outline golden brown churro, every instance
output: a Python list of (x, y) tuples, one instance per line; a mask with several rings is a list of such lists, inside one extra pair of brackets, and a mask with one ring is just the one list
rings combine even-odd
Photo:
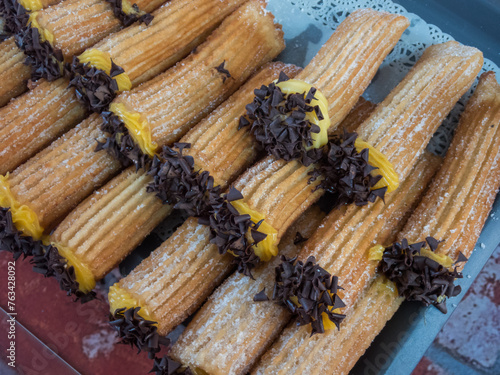
[[(438, 253), (445, 254), (456, 260), (460, 250), (466, 257), (470, 256), (491, 208), (500, 184), (500, 155), (499, 151), (500, 105), (500, 88), (493, 73), (489, 72), (482, 75), (476, 91), (470, 100), (460, 121), (459, 128), (454, 138), (444, 162), (432, 185), (400, 234), (399, 238), (415, 238), (419, 241), (426, 235), (436, 236), (445, 235), (439, 239), (445, 240), (438, 248)], [(396, 311), (403, 300), (397, 293), (395, 285), (383, 276), (378, 276), (374, 282), (363, 294), (349, 311), (340, 331), (331, 337), (327, 345), (318, 345), (317, 350), (326, 355), (332, 354), (328, 369), (318, 363), (318, 373), (329, 371), (336, 374), (348, 373), (376, 336)], [(461, 205), (456, 217), (453, 221), (445, 219), (455, 204)], [(476, 182), (472, 184), (468, 183), (469, 178)], [(430, 226), (422, 225), (422, 219)], [(368, 316), (377, 318), (367, 320)], [(455, 232), (457, 236), (451, 237)]]

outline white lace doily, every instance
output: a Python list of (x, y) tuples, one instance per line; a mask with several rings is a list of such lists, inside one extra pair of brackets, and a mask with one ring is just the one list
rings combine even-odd
[[(427, 23), (417, 15), (406, 11), (403, 7), (388, 0), (269, 0), (273, 12), (280, 23), (293, 22), (297, 17), (297, 13), (289, 15), (297, 10), (310, 16), (317, 27), (334, 29), (354, 10), (364, 8), (371, 8), (404, 15), (412, 22), (394, 49), (385, 60), (371, 85), (363, 96), (378, 103), (382, 101), (389, 92), (407, 73), (428, 46), (453, 40), (451, 36), (441, 31), (437, 26)], [(475, 88), (477, 81), (468, 93), (464, 95), (438, 130), (428, 146), (429, 150), (440, 155), (444, 155), (449, 145), (460, 114), (463, 110), (465, 104)], [(494, 70), (500, 78), (500, 69), (492, 61), (485, 59), (483, 71)]]

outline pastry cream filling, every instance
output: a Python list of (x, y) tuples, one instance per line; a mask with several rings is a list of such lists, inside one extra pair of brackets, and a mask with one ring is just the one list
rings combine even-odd
[[(254, 223), (258, 223), (259, 221), (264, 220), (256, 230), (267, 235), (265, 239), (253, 246), (255, 254), (263, 261), (267, 262), (277, 255), (278, 255), (278, 231), (275, 229), (265, 221), (265, 216), (258, 212), (252, 209), (245, 203), (241, 200), (231, 202), (231, 203), (241, 215), (246, 214), (250, 215), (251, 219)], [(250, 242), (254, 242), (251, 234), (251, 230), (248, 230), (247, 237)]]
[[(454, 263), (451, 258), (444, 254), (438, 254), (426, 248), (422, 248), (420, 251), (420, 255), (431, 259), (435, 261), (441, 265), (445, 268), (450, 269)], [(369, 260), (378, 261), (382, 260), (383, 253), (385, 249), (384, 246), (378, 244), (369, 249)]]
[(52, 245), (56, 247), (60, 255), (66, 259), (68, 267), (73, 266), (75, 273), (75, 278), (79, 285), (79, 290), (85, 293), (89, 293), (95, 287), (96, 283), (95, 279), (89, 267), (77, 257), (73, 251), (69, 248), (58, 243), (52, 243)]
[[(320, 128), (320, 133), (311, 133), (313, 143), (312, 147), (308, 147), (307, 149), (316, 148), (320, 148), (327, 144), (328, 140), (328, 129), (331, 124), (328, 113), (328, 102), (324, 95), (316, 88), (315, 98), (311, 101), (310, 106), (314, 107), (318, 105), (324, 118), (320, 121), (315, 111), (306, 113), (306, 119)], [(287, 95), (299, 93), (298, 94), (308, 95), (307, 94), (313, 86), (303, 81), (293, 79), (281, 82), (275, 84), (280, 88), (283, 93)]]
[(42, 4), (41, 0), (18, 0), (20, 5), (25, 9), (30, 12), (32, 12), (40, 10), (43, 8), (43, 4)]
[(38, 11), (37, 13), (36, 11), (31, 13), (30, 12), (28, 24), (30, 24), (32, 28), (37, 28), (39, 32), (42, 43), (43, 42), (47, 41), (48, 42), (53, 46), (54, 45), (54, 41), (55, 39), (53, 34), (48, 30), (40, 26), (40, 25), (37, 20)]
[(382, 179), (372, 188), (377, 190), (378, 188), (387, 187), (387, 192), (391, 192), (397, 189), (399, 185), (399, 178), (393, 167), (392, 163), (387, 159), (387, 157), (374, 147), (359, 138), (357, 138), (355, 142), (356, 151), (360, 152), (367, 147), (369, 150), (369, 158), (368, 163), (374, 167), (378, 168), (378, 174), (382, 175)]
[(153, 157), (158, 147), (157, 144), (152, 141), (150, 127), (147, 121), (143, 119), (140, 113), (128, 111), (124, 104), (120, 103), (111, 103), (109, 108), (111, 112), (118, 116), (128, 130), (134, 141), (141, 149), (146, 154)]
[[(109, 76), (111, 73), (112, 64), (110, 55), (108, 53), (95, 49), (87, 49), (78, 57), (79, 61), (83, 64), (88, 64), (93, 67), (105, 71)], [(116, 80), (118, 87), (118, 91), (126, 91), (131, 90), (132, 84), (128, 76), (125, 72), (120, 74), (112, 78)]]
[(145, 12), (135, 9), (132, 5), (128, 0), (122, 0), (122, 7), (121, 7), (123, 12), (128, 15), (141, 15), (146, 14)]
[(37, 214), (32, 209), (25, 205), (22, 205), (13, 195), (10, 189), (10, 185), (8, 181), (8, 174), (5, 176), (0, 176), (0, 207), (10, 208), (13, 222), (16, 228), (24, 234), (32, 237), (36, 240), (39, 240), (42, 236), (44, 230), (39, 221)]
[[(328, 330), (336, 328), (336, 327), (335, 323), (330, 320), (328, 316), (324, 311), (322, 314), (323, 326), (325, 330)], [(293, 303), (297, 306), (301, 306), (298, 301), (298, 298), (294, 296), (290, 298)], [(340, 314), (342, 313), (339, 308), (334, 310), (330, 307), (329, 310), (334, 313)], [(328, 292), (332, 297), (333, 297), (333, 293)]]
[(156, 321), (146, 307), (145, 307), (127, 291), (119, 286), (117, 282), (109, 288), (108, 298), (110, 306), (110, 311), (113, 315), (118, 309), (127, 308), (125, 309), (140, 307), (138, 314), (143, 318), (150, 321), (156, 322)]

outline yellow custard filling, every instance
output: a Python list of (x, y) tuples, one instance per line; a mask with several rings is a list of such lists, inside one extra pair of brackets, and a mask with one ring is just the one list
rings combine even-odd
[[(252, 209), (245, 203), (241, 200), (230, 202), (238, 211), (241, 215), (246, 214), (250, 215), (251, 219), (254, 223), (264, 220), (259, 226), (258, 231), (267, 235), (267, 237), (262, 241), (254, 245), (254, 252), (261, 260), (266, 262), (270, 260), (279, 253), (277, 244), (278, 240), (278, 231), (275, 229), (265, 221), (265, 216), (258, 212)], [(250, 231), (247, 234), (248, 241), (254, 242), (253, 241)]]
[(360, 152), (367, 147), (369, 150), (369, 159), (368, 163), (374, 167), (378, 168), (378, 171), (375, 173), (382, 175), (382, 179), (372, 188), (374, 189), (381, 188), (387, 186), (387, 192), (391, 192), (397, 189), (399, 185), (399, 178), (397, 173), (396, 173), (392, 164), (387, 158), (386, 156), (376, 149), (376, 148), (365, 142), (358, 137), (355, 142), (356, 151)]
[[(331, 321), (328, 316), (324, 311), (322, 314), (323, 326), (325, 330), (329, 330), (332, 329), (337, 328), (334, 322)], [(301, 306), (298, 302), (298, 298), (295, 296), (290, 298), (290, 300), (297, 306)], [(334, 310), (331, 308), (329, 308), (330, 311), (334, 313), (340, 314), (342, 313), (339, 308)], [(329, 292), (331, 297), (333, 297), (333, 294)]]
[(21, 6), (25, 9), (30, 12), (38, 11), (42, 9), (43, 7), (41, 0), (18, 0)]
[(52, 243), (58, 250), (59, 254), (66, 259), (68, 267), (72, 265), (75, 271), (76, 280), (79, 285), (79, 290), (84, 293), (88, 293), (95, 288), (96, 282), (94, 277), (89, 267), (78, 258), (71, 249), (60, 244), (56, 243)]
[(13, 195), (10, 189), (10, 185), (8, 179), (8, 174), (5, 176), (0, 176), (0, 206), (6, 208), (10, 208), (13, 222), (16, 228), (24, 234), (32, 237), (36, 240), (41, 239), (44, 230), (39, 221), (37, 214), (32, 209), (25, 205), (22, 205)]
[(156, 321), (146, 307), (145, 307), (127, 291), (119, 286), (118, 283), (116, 283), (110, 287), (109, 290), (108, 298), (110, 306), (110, 311), (113, 315), (118, 309), (127, 308), (125, 309), (140, 307), (138, 314), (145, 319), (151, 321), (156, 322)]
[(152, 141), (150, 127), (147, 121), (143, 119), (140, 113), (128, 111), (124, 104), (120, 103), (111, 103), (109, 110), (119, 117), (129, 132), (135, 142), (141, 149), (144, 153), (152, 157), (154, 156), (158, 147), (157, 144)]
[[(111, 70), (112, 64), (110, 55), (108, 53), (95, 49), (87, 49), (78, 57), (79, 61), (83, 64), (88, 64), (91, 66), (104, 71), (109, 75), (111, 74)], [(132, 84), (128, 76), (125, 72), (120, 74), (112, 78), (116, 80), (118, 87), (118, 91), (126, 91), (131, 90)]]
[(54, 43), (54, 39), (55, 40), (54, 36), (51, 32), (44, 28), (40, 26), (36, 18), (37, 18), (38, 12), (32, 12), (31, 14), (30, 12), (28, 24), (30, 24), (32, 28), (36, 28), (40, 31), (39, 32), (41, 39), (42, 42), (48, 41), (53, 47)]
[[(420, 255), (431, 259), (442, 265), (444, 267), (448, 269), (454, 264), (453, 260), (445, 254), (438, 254), (426, 248), (422, 248), (420, 251)], [(378, 244), (369, 249), (369, 260), (374, 261), (378, 261), (382, 260), (383, 253), (385, 249), (385, 247), (379, 244)]]
[[(324, 119), (320, 120), (314, 111), (306, 113), (306, 119), (320, 128), (320, 133), (311, 133), (313, 141), (312, 147), (308, 147), (308, 149), (313, 148), (320, 148), (327, 144), (328, 140), (328, 129), (331, 124), (328, 113), (328, 102), (324, 95), (318, 90), (316, 90), (315, 97), (310, 104), (312, 106), (319, 106)], [(305, 95), (308, 93), (313, 86), (303, 81), (292, 79), (275, 84), (280, 88), (283, 93), (288, 95), (297, 93)]]

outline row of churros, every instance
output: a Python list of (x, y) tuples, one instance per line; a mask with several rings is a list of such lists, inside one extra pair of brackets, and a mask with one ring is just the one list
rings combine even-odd
[[(355, 11), (343, 22), (306, 68), (270, 62), (284, 49), (282, 30), (260, 0), (173, 0), (153, 13), (153, 19), (145, 13), (162, 5), (160, 0), (137, 5), (66, 0), (32, 16), (30, 27), (46, 34), (52, 49), (61, 50), (70, 79), (46, 77), (31, 90), (0, 109), (0, 158), (5, 176), (0, 176), (0, 247), (18, 256), (29, 256), (37, 271), (57, 278), (63, 290), (85, 301), (92, 299), (95, 284), (127, 256), (173, 209), (185, 209), (191, 218), (127, 276), (109, 289), (111, 321), (122, 342), (150, 353), (157, 374), (182, 372), (218, 374), (348, 372), (384, 323), (383, 318), (374, 326), (362, 316), (366, 309), (377, 309), (388, 319), (404, 297), (445, 309), (446, 299), (461, 291), (454, 284), (464, 254), (468, 256), (499, 187), (499, 88), (492, 73), (485, 74), (467, 108), (445, 161), (424, 151), (432, 135), (459, 98), (468, 90), (482, 67), (482, 53), (453, 41), (428, 48), (403, 81), (377, 107), (359, 98), (408, 25), (406, 17), (368, 9)], [(119, 16), (126, 29), (113, 18), (100, 31), (88, 16), (80, 27), (90, 30), (85, 46), (75, 43), (62, 14), (72, 6), (90, 7)], [(166, 358), (155, 358), (168, 333), (202, 306)], [(327, 217), (312, 205), (327, 192), (335, 207)], [(127, 26), (137, 20), (150, 24)], [(4, 62), (13, 68), (17, 60)], [(127, 8), (135, 15), (127, 18)]]

